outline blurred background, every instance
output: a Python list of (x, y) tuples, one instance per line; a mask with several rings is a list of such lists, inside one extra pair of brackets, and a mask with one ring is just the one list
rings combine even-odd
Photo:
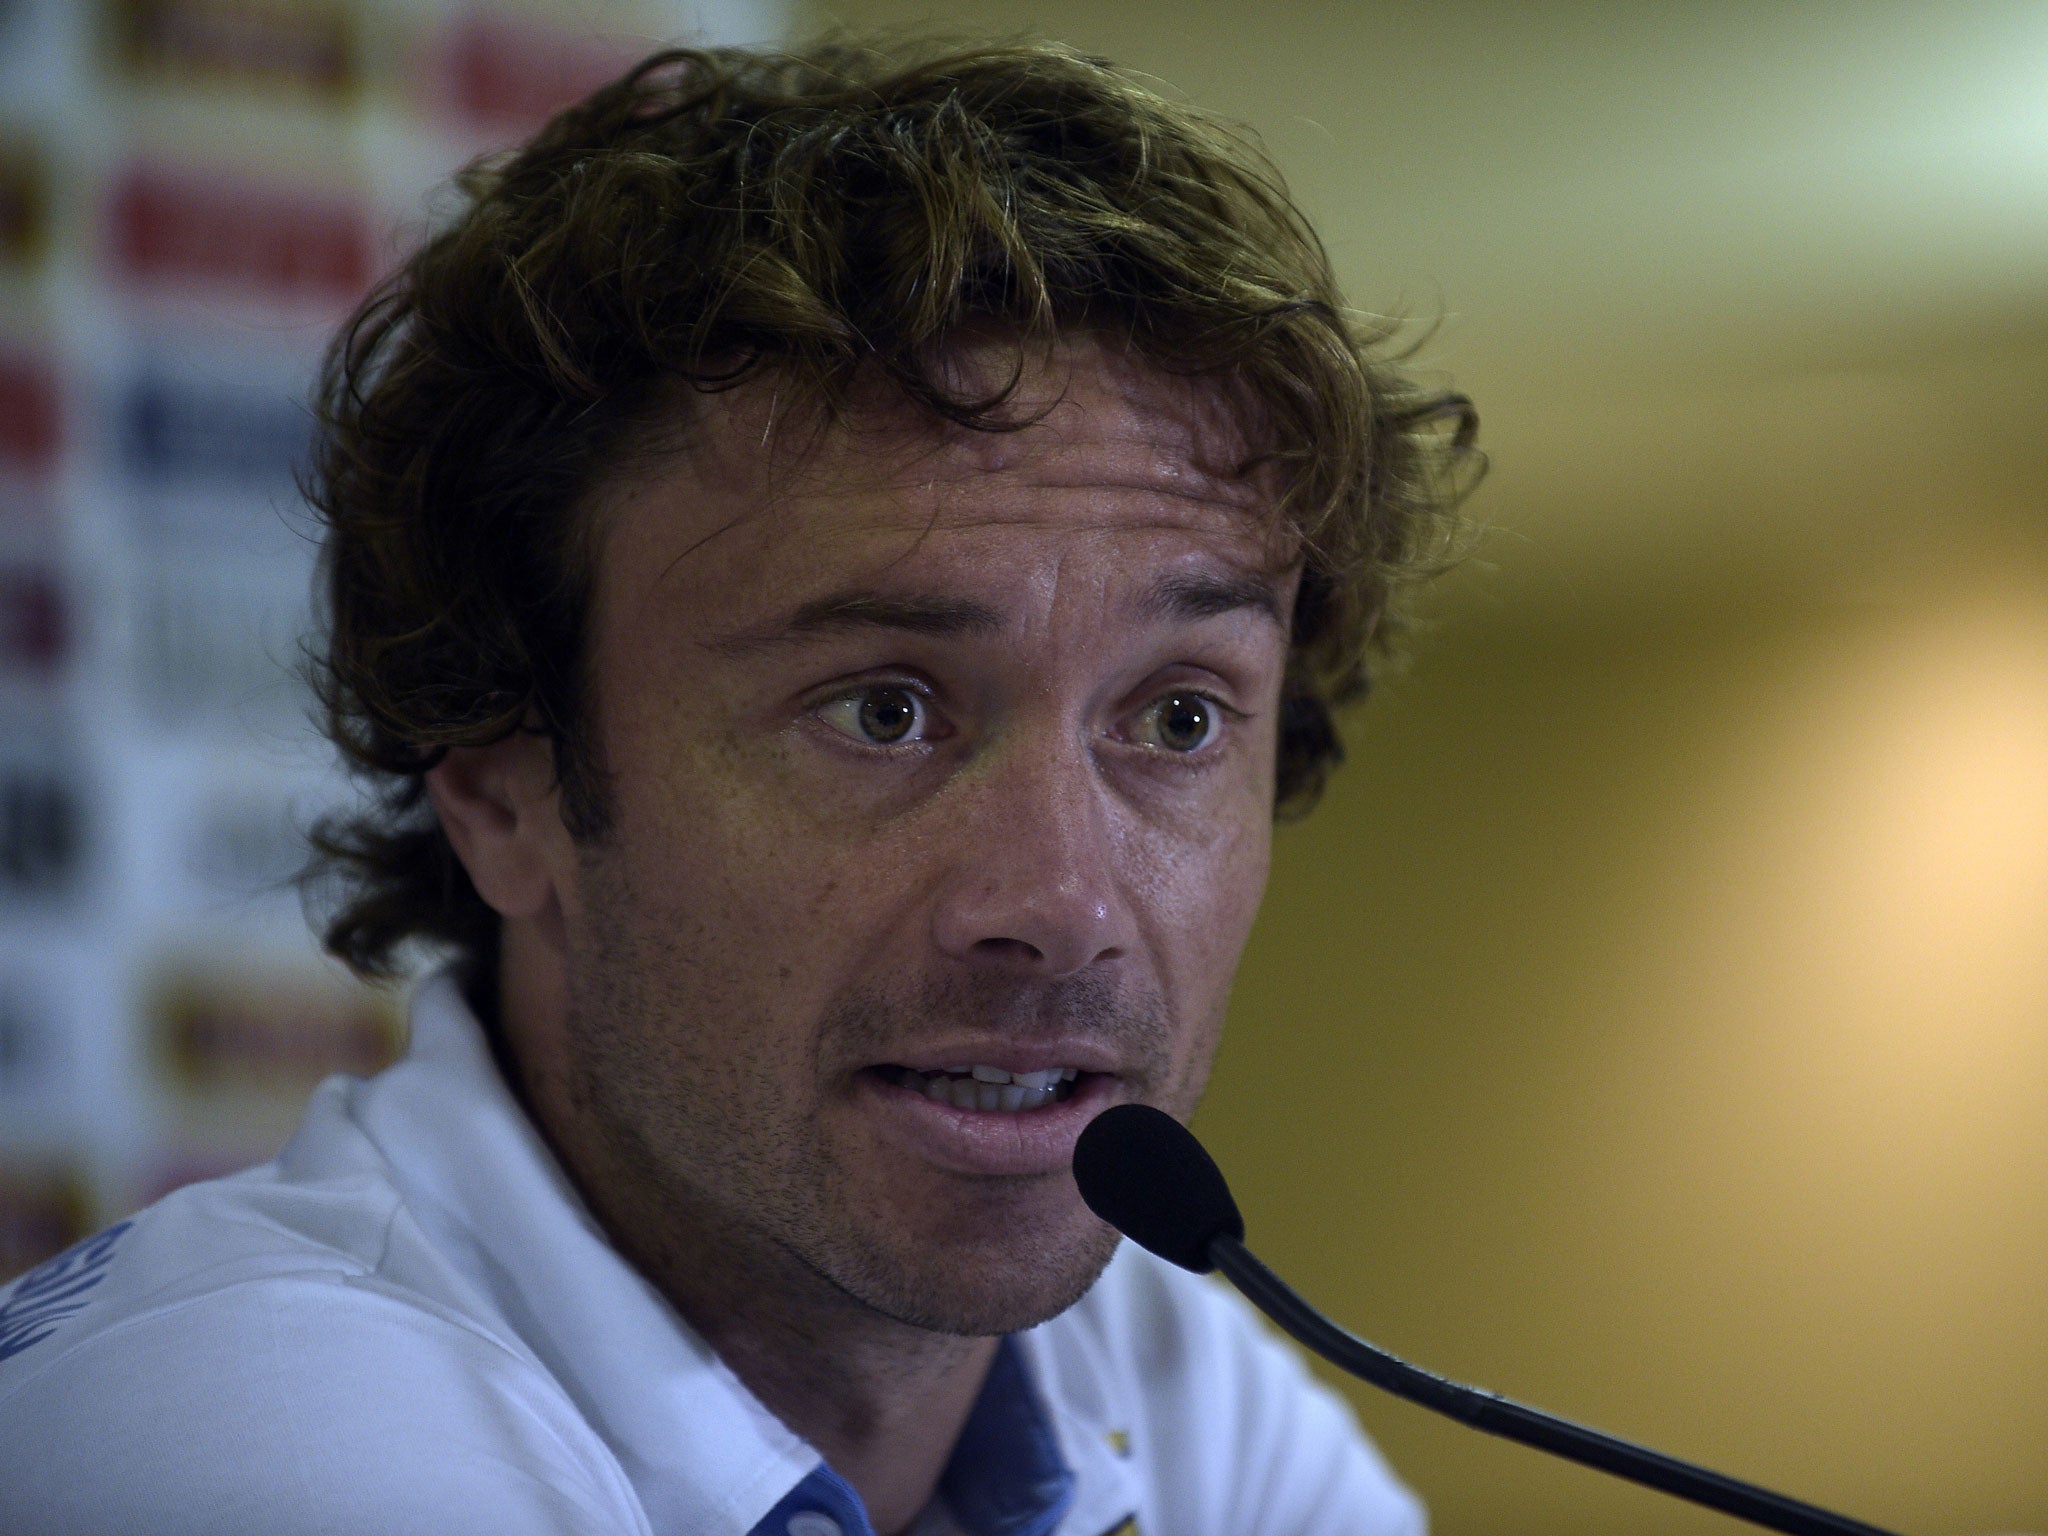
[[(516, 3), (504, 0), (0, 0), (0, 1271), (13, 1271), (180, 1181), (269, 1155), (319, 1074), (373, 1067), (399, 1044), (402, 1008), (318, 961), (287, 883), (305, 820), (341, 795), (291, 680), (312, 554), (291, 487), (312, 360), (348, 303), (428, 222), (443, 178), (661, 36), (773, 39), (836, 25), (1052, 35), (1133, 65), (1256, 131), (1293, 183), (1359, 307), (1411, 320), (1419, 367), (1475, 396), (1493, 469), (1470, 508), (1490, 531), (1430, 604), (1409, 665), (1351, 723), (1352, 760), (1312, 819), (1286, 830), (1201, 1129), (1234, 1179), (1258, 1250), (1352, 1328), (1433, 1368), (1915, 1534), (2048, 1530), (2048, 4), (1930, 4), (1089, 3), (923, 6), (898, 0)], [(1432, 1506), (1439, 1535), (1723, 1531), (1730, 1523), (1358, 1392), (1361, 1416)]]
[(791, 23), (773, 0), (626, 0), (552, 5), (511, 0), (0, 0), (0, 1276), (10, 1275), (178, 1184), (268, 1158), (295, 1124), (309, 1088), (329, 1071), (375, 1071), (402, 1043), (403, 995), (366, 990), (317, 955), (292, 880), (305, 858), (303, 828), (350, 793), (310, 723), (311, 698), (296, 676), (308, 621), (315, 527), (294, 486), (311, 437), (310, 390), (322, 347), (371, 284), (450, 206), (449, 177), (479, 152), (518, 141), (553, 112), (669, 38), (778, 39)]

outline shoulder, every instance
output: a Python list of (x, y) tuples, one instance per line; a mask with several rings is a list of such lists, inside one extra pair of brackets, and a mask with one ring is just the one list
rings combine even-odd
[(228, 1183), (176, 1195), (0, 1291), (0, 1529), (45, 1532), (207, 1528), (291, 1533), (336, 1530), (545, 1533), (636, 1529), (623, 1478), (559, 1387), (533, 1360), (448, 1304), (380, 1274), (378, 1260), (405, 1215), (375, 1190), (325, 1191), (324, 1209), (309, 1213), (275, 1192)]
[(1362, 1433), (1344, 1401), (1312, 1377), (1291, 1345), (1276, 1337), (1249, 1306), (1217, 1280), (1195, 1276), (1125, 1242), (1095, 1288), (1073, 1309), (1033, 1333), (1047, 1393), (1063, 1408), (1108, 1422), (1119, 1419), (1156, 1511), (1152, 1524), (1161, 1529), (1276, 1532), (1369, 1532), (1379, 1536), (1419, 1536), (1425, 1525), (1420, 1507)]

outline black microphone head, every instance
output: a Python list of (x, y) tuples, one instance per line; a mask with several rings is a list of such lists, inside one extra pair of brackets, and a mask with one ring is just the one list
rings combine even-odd
[(1082, 1130), (1075, 1149), (1072, 1169), (1083, 1200), (1096, 1215), (1146, 1249), (1198, 1274), (1214, 1269), (1208, 1246), (1220, 1234), (1242, 1240), (1244, 1223), (1221, 1172), (1194, 1135), (1169, 1114), (1148, 1105), (1127, 1102), (1104, 1111)]

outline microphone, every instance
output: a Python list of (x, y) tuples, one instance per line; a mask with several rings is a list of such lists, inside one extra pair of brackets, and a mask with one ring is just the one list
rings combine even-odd
[(1083, 1199), (1097, 1216), (1149, 1251), (1197, 1274), (1218, 1269), (1280, 1328), (1313, 1352), (1385, 1391), (1477, 1428), (1791, 1536), (1889, 1536), (1889, 1532), (1427, 1372), (1357, 1338), (1318, 1312), (1245, 1247), (1242, 1217), (1220, 1170), (1197, 1139), (1173, 1117), (1147, 1104), (1113, 1105), (1085, 1127), (1074, 1150), (1073, 1173)]

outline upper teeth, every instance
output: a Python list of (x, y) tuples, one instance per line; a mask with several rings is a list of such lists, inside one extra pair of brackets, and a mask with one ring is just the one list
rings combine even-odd
[(908, 1071), (906, 1085), (923, 1092), (928, 1098), (960, 1108), (986, 1111), (1032, 1109), (1048, 1104), (1059, 1086), (1078, 1077), (1078, 1068), (1060, 1067), (1017, 1073), (981, 1063), (948, 1067), (928, 1073)]
[(1052, 1068), (1031, 1072), (1013, 1073), (1000, 1068), (981, 1064), (977, 1064), (963, 1070), (963, 1075), (970, 1075), (977, 1081), (994, 1084), (1014, 1083), (1031, 1088), (1043, 1088), (1057, 1081), (1071, 1080), (1078, 1075), (1078, 1068)]

